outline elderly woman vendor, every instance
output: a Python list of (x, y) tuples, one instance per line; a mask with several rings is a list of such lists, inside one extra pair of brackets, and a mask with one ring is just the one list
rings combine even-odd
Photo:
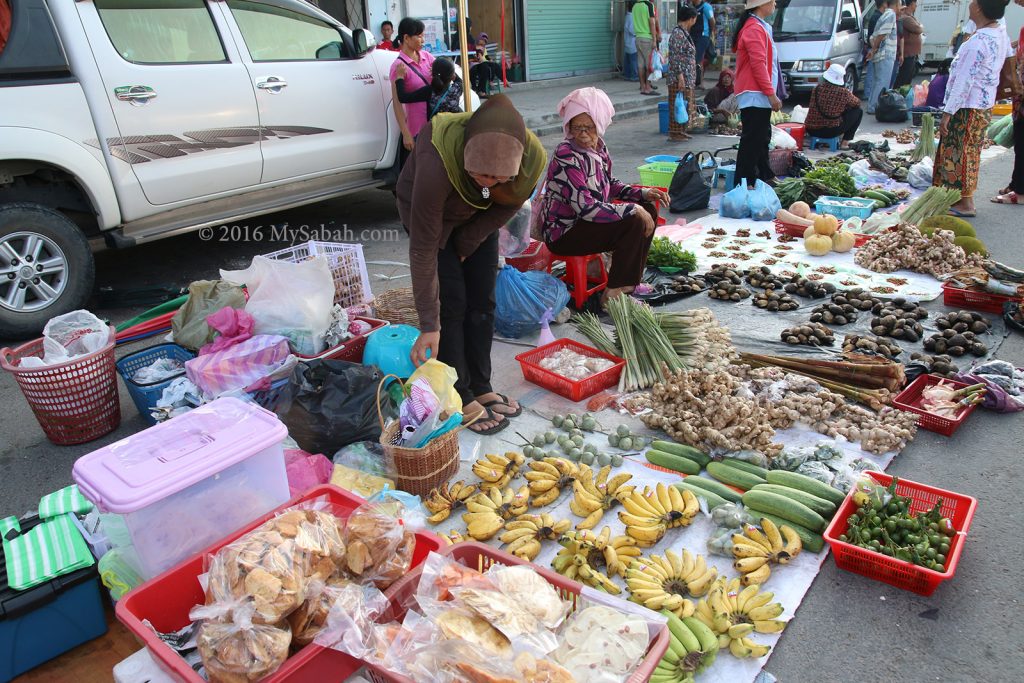
[[(624, 184), (612, 176), (612, 164), (603, 136), (614, 114), (614, 107), (605, 92), (592, 87), (575, 90), (561, 101), (558, 107), (566, 137), (556, 148), (548, 168), (539, 214), (539, 227), (550, 250), (556, 255), (573, 256), (612, 252), (612, 262), (607, 288), (602, 297), (602, 306), (610, 298), (631, 292), (640, 283), (656, 225), (657, 211), (653, 202), (669, 203), (667, 193), (659, 189), (646, 189)], [(613, 204), (612, 199), (624, 202)]]

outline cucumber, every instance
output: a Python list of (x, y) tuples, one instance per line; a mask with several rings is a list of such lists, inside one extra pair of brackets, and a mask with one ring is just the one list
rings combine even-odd
[(800, 525), (771, 514), (748, 509), (748, 514), (759, 524), (761, 518), (767, 518), (779, 526), (785, 525), (791, 527), (801, 539), (803, 544), (803, 548), (811, 552), (818, 553), (824, 548), (824, 537)]
[(701, 464), (682, 456), (666, 453), (656, 450), (651, 449), (646, 452), (645, 457), (651, 463), (674, 471), (692, 475), (698, 474), (701, 470)]
[(729, 502), (740, 502), (741, 498), (741, 494), (716, 480), (703, 477), (691, 476), (684, 481), (691, 486), (703, 489), (711, 492)]
[(755, 488), (751, 490), (763, 490), (781, 495), (796, 501), (805, 505), (826, 519), (832, 519), (838, 507), (830, 501), (822, 499), (800, 490), (788, 487), (772, 484), (764, 484), (753, 487)]
[(685, 481), (673, 484), (677, 489), (684, 490), (688, 490), (695, 495), (706, 500), (708, 505), (709, 509), (713, 509), (721, 505), (727, 504), (729, 501), (706, 489), (697, 486), (689, 485)]
[(889, 206), (892, 201), (887, 195), (879, 191), (870, 190), (862, 192), (863, 197), (875, 200), (877, 202), (882, 202), (884, 206)]
[(706, 468), (709, 474), (719, 481), (742, 489), (748, 491), (758, 484), (766, 483), (766, 480), (752, 473), (731, 466), (720, 462), (710, 462)]
[(734, 458), (727, 457), (722, 459), (722, 462), (732, 467), (754, 474), (763, 479), (766, 477), (768, 471), (767, 469), (746, 461)]
[(791, 499), (771, 492), (750, 490), (742, 496), (742, 501), (745, 506), (775, 515), (808, 528), (816, 532), (822, 532), (828, 525), (823, 517), (806, 506)]
[(781, 470), (771, 470), (766, 477), (767, 483), (780, 485), (798, 489), (817, 497), (831, 501), (838, 506), (842, 504), (846, 497), (844, 493), (822, 482), (802, 474)]
[(651, 447), (661, 452), (686, 457), (699, 463), (704, 468), (711, 459), (708, 455), (696, 448), (678, 443), (656, 440), (652, 442)]

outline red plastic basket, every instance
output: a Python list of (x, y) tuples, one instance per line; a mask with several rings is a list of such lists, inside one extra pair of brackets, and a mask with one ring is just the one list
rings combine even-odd
[(920, 376), (916, 379), (893, 399), (893, 405), (901, 410), (915, 413), (919, 415), (918, 426), (945, 436), (951, 436), (974, 410), (976, 406), (969, 406), (964, 409), (954, 418), (942, 417), (929, 412), (920, 407), (921, 396), (926, 387), (937, 384), (941, 381), (952, 385), (958, 389), (970, 386), (965, 383), (928, 374)]
[[(617, 384), (626, 361), (570, 339), (559, 339), (548, 344), (529, 351), (518, 354), (515, 358), (519, 361), (525, 379), (575, 402), (580, 401)], [(540, 360), (547, 358), (563, 348), (568, 348), (584, 356), (604, 358), (615, 362), (613, 366), (582, 380), (571, 380), (539, 366)]]
[[(482, 543), (470, 541), (453, 545), (443, 549), (440, 553), (469, 568), (483, 572), (495, 564), (508, 566), (519, 565), (528, 565), (539, 575), (558, 590), (561, 597), (572, 603), (571, 612), (578, 608), (577, 599), (582, 591), (582, 585), (570, 580), (551, 570), (531, 563)], [(422, 567), (418, 567), (390, 587), (386, 593), (394, 613), (400, 621), (414, 602), (422, 571)], [(627, 683), (642, 683), (650, 678), (669, 645), (669, 634), (667, 626), (663, 626), (651, 643), (644, 659), (638, 668), (627, 678)], [(376, 683), (412, 683), (411, 679), (368, 666)]]
[(531, 240), (530, 245), (522, 255), (515, 257), (507, 257), (505, 260), (506, 264), (522, 272), (535, 271), (546, 271), (551, 260), (552, 256), (545, 243), (537, 240)]
[[(197, 578), (204, 573), (204, 558), (253, 529), (287, 508), (325, 496), (336, 514), (347, 515), (365, 502), (361, 497), (331, 485), (322, 485), (313, 488), (223, 539), (209, 548), (131, 591), (116, 603), (115, 612), (118, 618), (148, 649), (159, 666), (176, 680), (197, 683), (206, 683), (178, 654), (162, 641), (142, 620), (147, 620), (160, 632), (174, 632), (190, 623), (188, 615), (192, 606), (206, 602), (204, 591)], [(318, 683), (331, 680), (344, 680), (363, 665), (360, 661), (333, 649), (311, 644), (291, 656), (275, 673), (262, 679), (261, 683)], [(429, 553), (440, 549), (441, 541), (436, 535), (417, 532), (412, 564), (414, 568), (423, 562)]]
[(117, 428), (121, 419), (115, 359), (116, 330), (111, 326), (109, 342), (103, 349), (64, 363), (36, 368), (20, 367), (21, 360), (27, 357), (43, 357), (43, 338), (36, 339), (14, 349), (6, 348), (0, 350), (0, 367), (13, 374), (47, 438), (56, 445), (69, 445), (87, 442), (104, 436)]
[(354, 316), (354, 320), (365, 321), (371, 325), (371, 329), (367, 332), (354, 337), (317, 355), (293, 354), (298, 358), (304, 360), (318, 359), (323, 360), (341, 360), (356, 363), (361, 363), (368, 336), (378, 329), (388, 325), (388, 321), (360, 316)]
[(947, 282), (942, 285), (943, 293), (943, 302), (946, 307), (975, 310), (1002, 315), (1004, 303), (1011, 301), (1024, 304), (1024, 298), (995, 294), (987, 292), (961, 288)]
[[(941, 582), (950, 578), (955, 574), (969, 527), (972, 522), (978, 499), (900, 478), (896, 487), (897, 495), (913, 498), (911, 512), (929, 511), (941, 498), (941, 514), (950, 520), (957, 533), (951, 539), (945, 572), (938, 572), (838, 540), (848, 529), (847, 519), (857, 508), (851, 491), (823, 535), (829, 544), (838, 567), (921, 595), (930, 596)], [(881, 485), (888, 486), (893, 477), (882, 472), (868, 471), (866, 473)]]

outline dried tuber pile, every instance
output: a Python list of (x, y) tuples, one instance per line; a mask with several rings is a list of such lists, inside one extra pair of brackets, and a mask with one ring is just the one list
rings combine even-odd
[(794, 275), (784, 287), (786, 293), (803, 297), (815, 299), (822, 299), (836, 292), (835, 286), (830, 283), (824, 283), (811, 280)]
[(837, 292), (832, 298), (832, 302), (841, 305), (849, 304), (859, 311), (868, 311), (881, 302), (867, 291), (861, 288), (854, 288), (849, 290)]
[(810, 317), (810, 321), (830, 325), (835, 325), (839, 326), (848, 324), (856, 321), (858, 316), (857, 309), (852, 305), (848, 303), (844, 304), (832, 303), (834, 304), (822, 304), (812, 309)]
[(772, 312), (796, 310), (800, 307), (799, 303), (789, 295), (777, 292), (772, 289), (768, 289), (755, 295), (753, 302), (755, 306)]
[(834, 342), (834, 336), (832, 330), (819, 323), (815, 322), (795, 327), (789, 328), (782, 331), (781, 336), (782, 341), (794, 345), (802, 345), (819, 346), (826, 345), (831, 346)]
[(856, 353), (876, 355), (893, 360), (897, 359), (903, 352), (903, 349), (894, 342), (876, 336), (866, 335), (849, 334), (844, 338), (842, 350), (844, 354)]

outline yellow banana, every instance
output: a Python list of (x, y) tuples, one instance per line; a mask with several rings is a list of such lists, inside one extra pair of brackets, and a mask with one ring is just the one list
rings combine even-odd
[(754, 558), (758, 557), (767, 559), (769, 556), (769, 551), (758, 545), (754, 544), (737, 544), (733, 543), (732, 552), (733, 557), (738, 559), (747, 558)]
[(746, 524), (743, 528), (744, 533), (747, 537), (766, 548), (769, 552), (773, 552), (771, 543), (761, 531), (752, 525)]
[(770, 566), (766, 563), (760, 567), (742, 576), (741, 581), (744, 585), (761, 585), (767, 581), (770, 575)]
[(753, 622), (752, 627), (759, 633), (778, 633), (783, 631), (786, 625), (786, 622), (775, 620), (760, 620)]
[(695, 597), (699, 597), (705, 594), (717, 576), (717, 570), (713, 567), (708, 569), (702, 577), (694, 581), (687, 583), (687, 589), (689, 593)]
[[(755, 596), (750, 597), (744, 607), (744, 608), (748, 613), (771, 602), (774, 597), (774, 593), (770, 592), (757, 592)], [(754, 586), (756, 588), (760, 587)]]
[(745, 623), (741, 624), (737, 624), (729, 628), (727, 632), (730, 638), (740, 638), (748, 635), (754, 631), (754, 625), (750, 623)]
[(744, 646), (750, 649), (750, 657), (755, 658), (760, 658), (765, 656), (770, 652), (771, 646), (755, 643), (748, 638), (742, 638), (741, 641)]
[(773, 554), (779, 553), (784, 548), (784, 543), (778, 527), (768, 518), (762, 518), (761, 523), (761, 527), (764, 534), (768, 540)]
[(746, 614), (751, 621), (763, 621), (775, 619), (781, 615), (784, 611), (783, 606), (779, 603), (772, 603), (750, 610)]
[(753, 650), (750, 646), (745, 644), (741, 639), (731, 639), (729, 642), (729, 649), (732, 654), (738, 658), (750, 658), (753, 654)]
[(797, 556), (802, 550), (802, 540), (795, 530), (785, 524), (780, 527), (780, 532), (784, 540), (784, 545), (782, 551), (778, 557), (778, 562), (782, 564), (788, 563), (791, 559)]
[(733, 564), (735, 569), (743, 574), (747, 574), (767, 564), (768, 559), (765, 555), (760, 557), (749, 557), (736, 560)]

